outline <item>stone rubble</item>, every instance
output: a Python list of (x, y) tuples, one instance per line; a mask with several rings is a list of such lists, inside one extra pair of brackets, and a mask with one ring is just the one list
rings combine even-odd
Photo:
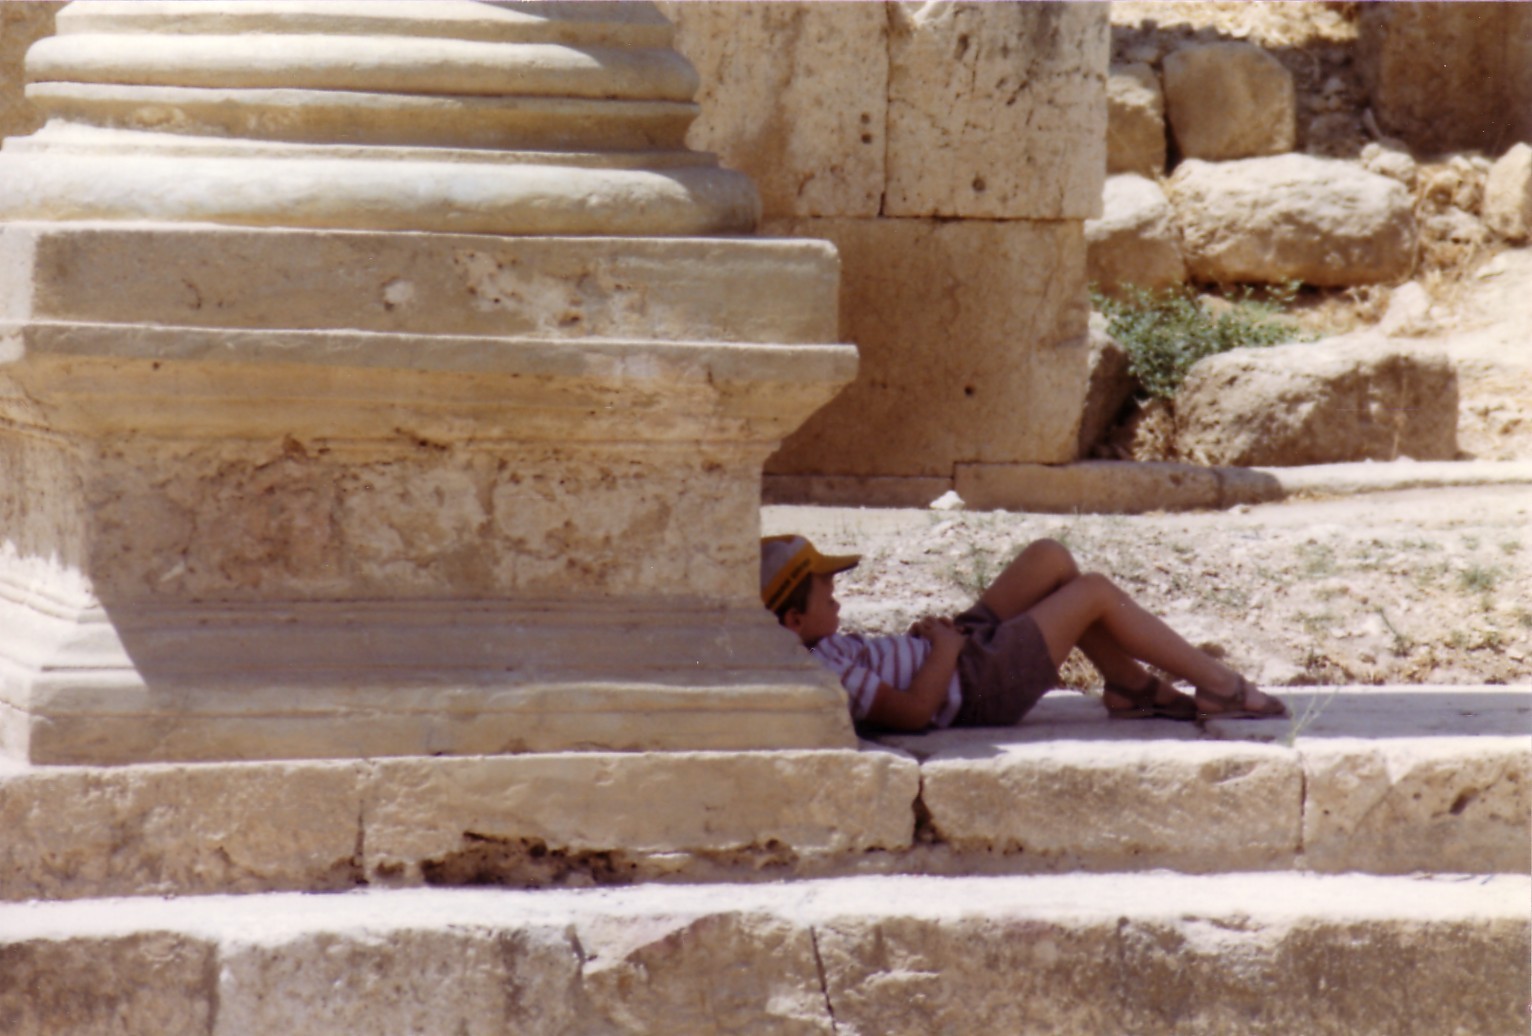
[(1156, 291), (1181, 285), (1187, 278), (1187, 266), (1183, 252), (1182, 231), (1164, 191), (1157, 181), (1132, 172), (1109, 176), (1104, 192), (1102, 216), (1086, 222), (1087, 276), (1094, 289), (1110, 295), (1130, 286)]
[(1143, 62), (1115, 64), (1110, 68), (1107, 83), (1108, 115), (1107, 126), (1108, 174), (1129, 173), (1157, 179), (1166, 168), (1167, 146), (1164, 116), (1164, 96), (1159, 77), (1152, 66)]
[(1281, 62), (1256, 45), (1244, 41), (1180, 47), (1164, 58), (1163, 69), (1166, 114), (1170, 133), (1182, 158), (1219, 161), (1279, 154), (1292, 150), (1296, 142), (1296, 94), (1293, 78)]
[(1456, 372), (1443, 353), (1389, 347), (1386, 341), (1365, 333), (1321, 342), (1236, 350), (1209, 357), (1196, 365), (1175, 399), (1176, 449), (1190, 463), (1250, 467), (1322, 464), (1337, 456), (1358, 460), (1451, 460), (1456, 457), (1459, 398)]
[(1180, 164), (1165, 186), (1181, 229), (1189, 276), (1200, 283), (1295, 282), (1321, 286), (1343, 286), (1396, 281), (1410, 272), (1414, 258), (1415, 224), (1410, 196), (1399, 183), (1342, 161), (1297, 154), (1213, 163), (1190, 159)]

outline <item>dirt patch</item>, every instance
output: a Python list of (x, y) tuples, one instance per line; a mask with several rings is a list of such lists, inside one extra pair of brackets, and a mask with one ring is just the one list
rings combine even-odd
[[(1083, 569), (1104, 571), (1173, 628), (1266, 685), (1511, 683), (1527, 680), (1532, 661), (1532, 486), (1420, 490), (1189, 514), (1067, 516), (839, 508), (769, 507), (763, 511), (764, 533), (803, 532), (825, 551), (863, 553), (864, 564), (838, 580), (845, 627), (879, 633), (902, 632), (919, 614), (960, 611), (1027, 542), (1044, 537), (1058, 538), (1074, 552)], [(1064, 675), (1071, 687), (1095, 687), (1099, 678), (1076, 654)]]

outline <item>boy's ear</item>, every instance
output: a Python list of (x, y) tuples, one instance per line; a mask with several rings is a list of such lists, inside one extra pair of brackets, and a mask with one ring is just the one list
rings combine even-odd
[(785, 628), (796, 635), (801, 633), (804, 615), (803, 611), (793, 608), (788, 608), (782, 616), (781, 623)]

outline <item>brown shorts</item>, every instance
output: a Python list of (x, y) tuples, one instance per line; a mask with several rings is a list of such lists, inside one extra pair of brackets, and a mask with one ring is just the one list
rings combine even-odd
[(1047, 645), (1034, 619), (1024, 614), (1003, 622), (988, 606), (979, 603), (954, 618), (954, 624), (969, 637), (957, 663), (963, 702), (951, 725), (958, 727), (1015, 725), (1047, 691), (1059, 685), (1059, 673), (1050, 656)]

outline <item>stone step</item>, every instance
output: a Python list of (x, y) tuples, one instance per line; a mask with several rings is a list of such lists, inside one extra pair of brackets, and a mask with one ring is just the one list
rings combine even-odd
[(1019, 727), (889, 738), (856, 751), (613, 753), (41, 768), (0, 761), (0, 900), (344, 890), (352, 887), (495, 884), (526, 887), (656, 881), (754, 881), (876, 873), (993, 874), (1170, 869), (1193, 873), (1243, 871), (1528, 873), (1529, 758), (1532, 754), (1532, 687), (1334, 688), (1284, 691), (1295, 720), (1190, 724), (1107, 721), (1097, 701), (1071, 692), (1049, 695)]
[(1527, 1028), (1529, 878), (1522, 876), (1399, 877), (1284, 874), (1193, 876), (1157, 873), (963, 878), (879, 876), (751, 885), (649, 885), (625, 889), (541, 890), (430, 889), (0, 904), (0, 1022), (8, 1036), (95, 1032), (229, 1036), (407, 1032), (421, 1036), (503, 1033), (782, 1033), (895, 1034), (1064, 1032), (1085, 1033), (1523, 1034)]

